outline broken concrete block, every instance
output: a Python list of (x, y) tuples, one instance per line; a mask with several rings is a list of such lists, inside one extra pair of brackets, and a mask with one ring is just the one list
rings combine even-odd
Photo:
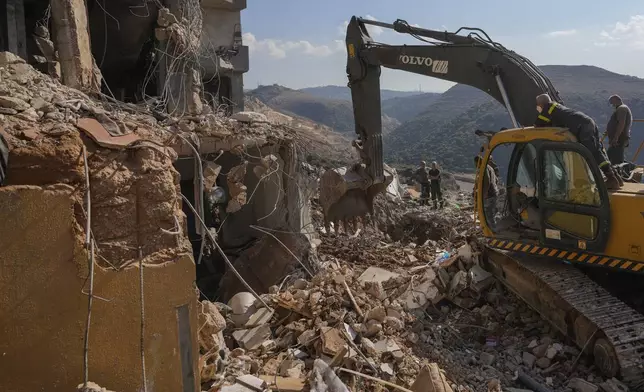
[(341, 350), (345, 347), (346, 343), (345, 339), (339, 329), (335, 328), (325, 327), (320, 328), (320, 336), (322, 343), (322, 352), (327, 355), (334, 356)]
[(376, 353), (377, 351), (379, 354), (388, 353), (392, 353), (396, 351), (400, 351), (401, 349), (393, 339), (384, 339), (379, 341), (375, 344)]
[(271, 337), (271, 330), (269, 325), (265, 324), (259, 326), (252, 329), (233, 331), (233, 336), (239, 345), (243, 348), (247, 350), (253, 350), (260, 347), (263, 342)]
[(382, 323), (385, 319), (387, 317), (385, 308), (381, 306), (378, 306), (368, 311), (366, 315), (365, 316), (365, 320), (367, 321), (371, 320), (375, 320)]
[(303, 391), (306, 384), (298, 378), (276, 376), (270, 375), (260, 375), (259, 377), (265, 381), (271, 389), (282, 392), (299, 392)]
[(266, 308), (260, 308), (251, 315), (245, 325), (247, 329), (253, 327), (270, 322), (271, 318), (273, 317), (274, 311), (270, 310)]
[(449, 295), (451, 298), (455, 297), (459, 294), (465, 289), (467, 288), (467, 273), (463, 271), (458, 271), (454, 276), (451, 281), (449, 289)]
[(303, 346), (305, 347), (311, 344), (315, 336), (315, 331), (311, 329), (303, 332), (298, 336), (297, 340), (298, 344)]
[(423, 367), (419, 373), (416, 379), (410, 388), (411, 391), (416, 392), (453, 392), (453, 391), (445, 376), (444, 372), (440, 369), (436, 363), (431, 363)]
[(390, 377), (394, 375), (394, 373), (393, 369), (391, 365), (387, 363), (382, 363), (380, 367), (381, 371), (386, 374), (390, 376)]
[(525, 365), (529, 368), (531, 368), (533, 367), (535, 363), (537, 358), (533, 355), (527, 352), (523, 352), (522, 360), (524, 364)]
[(240, 122), (247, 123), (259, 122), (268, 123), (268, 119), (264, 114), (256, 112), (246, 111), (242, 111), (232, 115), (231, 118)]
[(551, 360), (546, 357), (542, 357), (542, 358), (537, 359), (535, 363), (538, 368), (544, 369), (548, 368), (551, 364)]
[(362, 273), (358, 279), (358, 282), (364, 283), (365, 282), (378, 282), (383, 283), (393, 278), (399, 277), (400, 275), (378, 267), (370, 267)]
[(471, 280), (470, 287), (476, 292), (480, 293), (486, 289), (492, 284), (494, 283), (494, 279), (493, 275), (478, 265), (474, 265), (470, 270), (469, 273)]
[(199, 322), (199, 339), (200, 345), (204, 348), (206, 352), (213, 350), (217, 351), (223, 347), (223, 342), (219, 335), (221, 331), (223, 331), (226, 326), (226, 321), (220, 313), (215, 305), (208, 301), (203, 301), (200, 303)]
[(398, 331), (403, 329), (405, 325), (404, 322), (399, 319), (400, 318), (386, 316), (385, 321), (385, 325), (386, 325), (394, 330)]
[(363, 349), (368, 355), (375, 356), (379, 354), (377, 350), (376, 349), (375, 345), (370, 339), (366, 338), (362, 338), (361, 341), (361, 345)]
[(585, 380), (578, 378), (571, 378), (568, 383), (567, 386), (577, 392), (598, 392), (599, 387)]
[(265, 381), (261, 379), (251, 375), (243, 375), (236, 378), (237, 382), (253, 390), (253, 391), (262, 392), (267, 386)]
[(280, 375), (284, 377), (288, 377), (297, 379), (301, 378), (305, 365), (305, 364), (302, 360), (294, 359), (289, 359), (282, 361), (278, 370)]
[(255, 392), (255, 390), (247, 387), (244, 385), (236, 383), (236, 384), (232, 385), (224, 386), (220, 389), (220, 392)]
[(416, 309), (424, 307), (429, 302), (436, 303), (440, 297), (439, 289), (433, 283), (437, 273), (432, 269), (427, 269), (422, 278), (417, 282), (415, 281), (413, 285), (408, 288), (398, 299), (405, 309), (410, 310)]
[(13, 97), (7, 96), (0, 96), (0, 107), (6, 108), (13, 109), (17, 111), (23, 111), (32, 107), (28, 103), (21, 99)]

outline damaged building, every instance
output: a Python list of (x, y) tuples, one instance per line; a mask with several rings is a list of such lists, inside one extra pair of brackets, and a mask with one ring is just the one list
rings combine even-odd
[(6, 177), (0, 191), (0, 313), (0, 384), (3, 390), (20, 391), (47, 390), (68, 391), (91, 380), (111, 390), (200, 391), (199, 297), (225, 302), (237, 292), (250, 289), (262, 293), (301, 262), (309, 262), (310, 246), (305, 228), (309, 223), (307, 182), (290, 129), (269, 122), (262, 114), (244, 112), (243, 75), (248, 69), (248, 48), (241, 43), (240, 13), (246, 6), (246, 0), (173, 1), (85, 0), (0, 0), (0, 132), (9, 149)]

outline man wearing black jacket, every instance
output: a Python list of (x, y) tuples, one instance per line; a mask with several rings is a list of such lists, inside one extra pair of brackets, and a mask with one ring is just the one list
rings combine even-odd
[(608, 157), (613, 165), (619, 165), (625, 161), (625, 149), (629, 144), (632, 121), (632, 114), (630, 108), (624, 104), (620, 96), (613, 95), (609, 98), (609, 102), (615, 109), (606, 127), (606, 133), (608, 137), (609, 145), (607, 152)]
[(612, 167), (604, 149), (601, 145), (599, 135), (599, 131), (594, 120), (582, 112), (571, 109), (551, 100), (548, 94), (542, 94), (536, 97), (538, 116), (535, 122), (535, 127), (556, 127), (567, 128), (577, 139), (582, 144), (590, 151), (596, 162), (606, 177), (606, 185), (609, 190), (619, 189), (623, 183)]

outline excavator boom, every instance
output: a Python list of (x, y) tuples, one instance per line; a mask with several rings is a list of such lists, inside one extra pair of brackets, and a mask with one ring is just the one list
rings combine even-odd
[[(410, 72), (475, 87), (490, 95), (505, 106), (515, 127), (531, 125), (535, 117), (534, 97), (545, 92), (556, 102), (563, 103), (558, 93), (546, 76), (529, 60), (491, 40), (485, 32), (476, 28), (461, 28), (456, 33), (442, 32), (414, 27), (400, 19), (391, 24), (359, 18), (354, 16), (348, 24), (346, 37), (347, 63), (346, 69), (352, 98), (357, 139), (353, 142), (361, 157), (361, 163), (351, 168), (332, 169), (326, 172), (321, 181), (320, 199), (327, 222), (347, 221), (364, 214), (373, 214), (373, 197), (384, 190), (392, 178), (392, 170), (383, 165), (382, 123), (380, 89), (380, 72), (382, 67)], [(391, 29), (403, 34), (407, 34), (422, 41), (424, 45), (388, 45), (374, 41), (366, 29), (369, 24)]]

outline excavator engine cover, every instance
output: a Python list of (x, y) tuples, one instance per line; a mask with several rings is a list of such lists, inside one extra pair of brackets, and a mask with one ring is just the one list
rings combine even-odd
[(343, 222), (346, 232), (348, 222), (352, 222), (355, 230), (356, 218), (365, 218), (369, 215), (373, 216), (374, 212), (373, 202), (377, 195), (384, 192), (393, 179), (393, 171), (389, 166), (384, 165), (385, 182), (378, 182), (374, 184), (362, 165), (357, 164), (350, 168), (343, 167), (326, 170), (321, 177), (319, 198), (323, 211), (326, 229), (329, 230), (329, 224), (333, 222), (337, 231), (339, 222)]

